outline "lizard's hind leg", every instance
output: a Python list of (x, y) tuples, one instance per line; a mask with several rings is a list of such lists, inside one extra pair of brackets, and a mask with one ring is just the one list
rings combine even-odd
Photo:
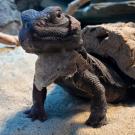
[(75, 74), (73, 79), (74, 79), (75, 86), (80, 89), (82, 89), (88, 91), (92, 94), (91, 101), (91, 114), (87, 121), (86, 122), (87, 125), (94, 127), (101, 127), (101, 126), (106, 124), (107, 122), (106, 116), (107, 108), (107, 104), (105, 94), (105, 89), (103, 85), (101, 83), (97, 76), (96, 76), (87, 70), (81, 73), (80, 72)]

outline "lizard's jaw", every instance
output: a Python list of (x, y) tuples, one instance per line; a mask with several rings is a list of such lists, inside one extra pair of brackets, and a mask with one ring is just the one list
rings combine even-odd
[(33, 34), (33, 36), (35, 40), (40, 40), (38, 39), (43, 40), (51, 40), (49, 41), (56, 40), (63, 40), (67, 38), (67, 36), (68, 38), (70, 34), (69, 33), (69, 29), (68, 28), (58, 27), (49, 27), (44, 30), (40, 31), (35, 31)]
[(71, 17), (66, 15), (64, 18), (65, 22), (66, 23), (58, 24), (47, 24), (42, 20), (38, 20), (34, 23), (33, 28), (32, 35), (34, 38), (34, 40), (40, 40), (38, 39), (42, 40), (47, 41), (45, 40), (50, 41), (55, 41), (53, 40), (57, 41), (66, 40), (66, 42), (69, 38), (69, 41), (72, 36), (72, 39), (74, 35), (76, 35), (80, 34), (80, 26), (75, 28), (72, 28), (75, 26), (72, 26), (72, 21)]

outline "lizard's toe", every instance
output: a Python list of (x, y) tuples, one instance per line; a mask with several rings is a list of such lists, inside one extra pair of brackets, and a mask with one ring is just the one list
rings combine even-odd
[(107, 124), (107, 118), (106, 117), (100, 118), (94, 118), (90, 117), (86, 122), (86, 125), (90, 126), (94, 128), (98, 128), (102, 126)]
[(32, 108), (31, 109), (24, 112), (25, 113), (27, 118), (31, 118), (32, 121), (38, 120), (42, 122), (46, 120), (47, 120), (47, 115), (43, 108), (40, 108), (32, 106)]

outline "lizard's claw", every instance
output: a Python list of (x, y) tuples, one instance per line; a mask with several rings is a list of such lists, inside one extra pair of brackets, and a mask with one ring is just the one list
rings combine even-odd
[(96, 118), (98, 117), (93, 118), (95, 117), (91, 117), (86, 121), (86, 125), (96, 128), (98, 128), (102, 126), (107, 124), (107, 120), (106, 116), (102, 118)]
[(38, 107), (34, 105), (30, 108), (32, 109), (27, 110), (24, 112), (27, 116), (27, 118), (31, 118), (32, 121), (38, 120), (42, 122), (45, 122), (43, 121), (47, 120), (47, 116), (44, 110), (44, 108)]

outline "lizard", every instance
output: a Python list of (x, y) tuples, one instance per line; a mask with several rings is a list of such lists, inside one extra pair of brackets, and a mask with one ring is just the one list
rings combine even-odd
[(83, 41), (82, 36), (80, 22), (73, 17), (62, 12), (61, 8), (56, 6), (52, 6), (46, 8), (40, 12), (32, 9), (24, 11), (22, 14), (22, 21), (23, 25), (19, 35), (19, 40), (21, 45), (26, 52), (31, 53), (37, 54), (38, 58), (36, 62), (35, 72), (33, 84), (33, 104), (31, 108), (25, 112), (29, 118), (33, 120), (37, 120), (44, 121), (48, 118), (44, 108), (44, 105), (47, 93), (47, 86), (54, 82), (59, 85), (63, 87), (65, 90), (74, 95), (85, 98), (90, 99), (91, 103), (90, 102), (91, 113), (86, 123), (89, 126), (96, 127), (100, 127), (107, 124), (107, 119), (106, 115), (107, 111), (107, 102), (113, 102), (123, 100), (126, 96), (127, 91), (128, 87), (121, 76), (111, 67), (109, 65), (93, 55), (87, 52), (83, 45)]

